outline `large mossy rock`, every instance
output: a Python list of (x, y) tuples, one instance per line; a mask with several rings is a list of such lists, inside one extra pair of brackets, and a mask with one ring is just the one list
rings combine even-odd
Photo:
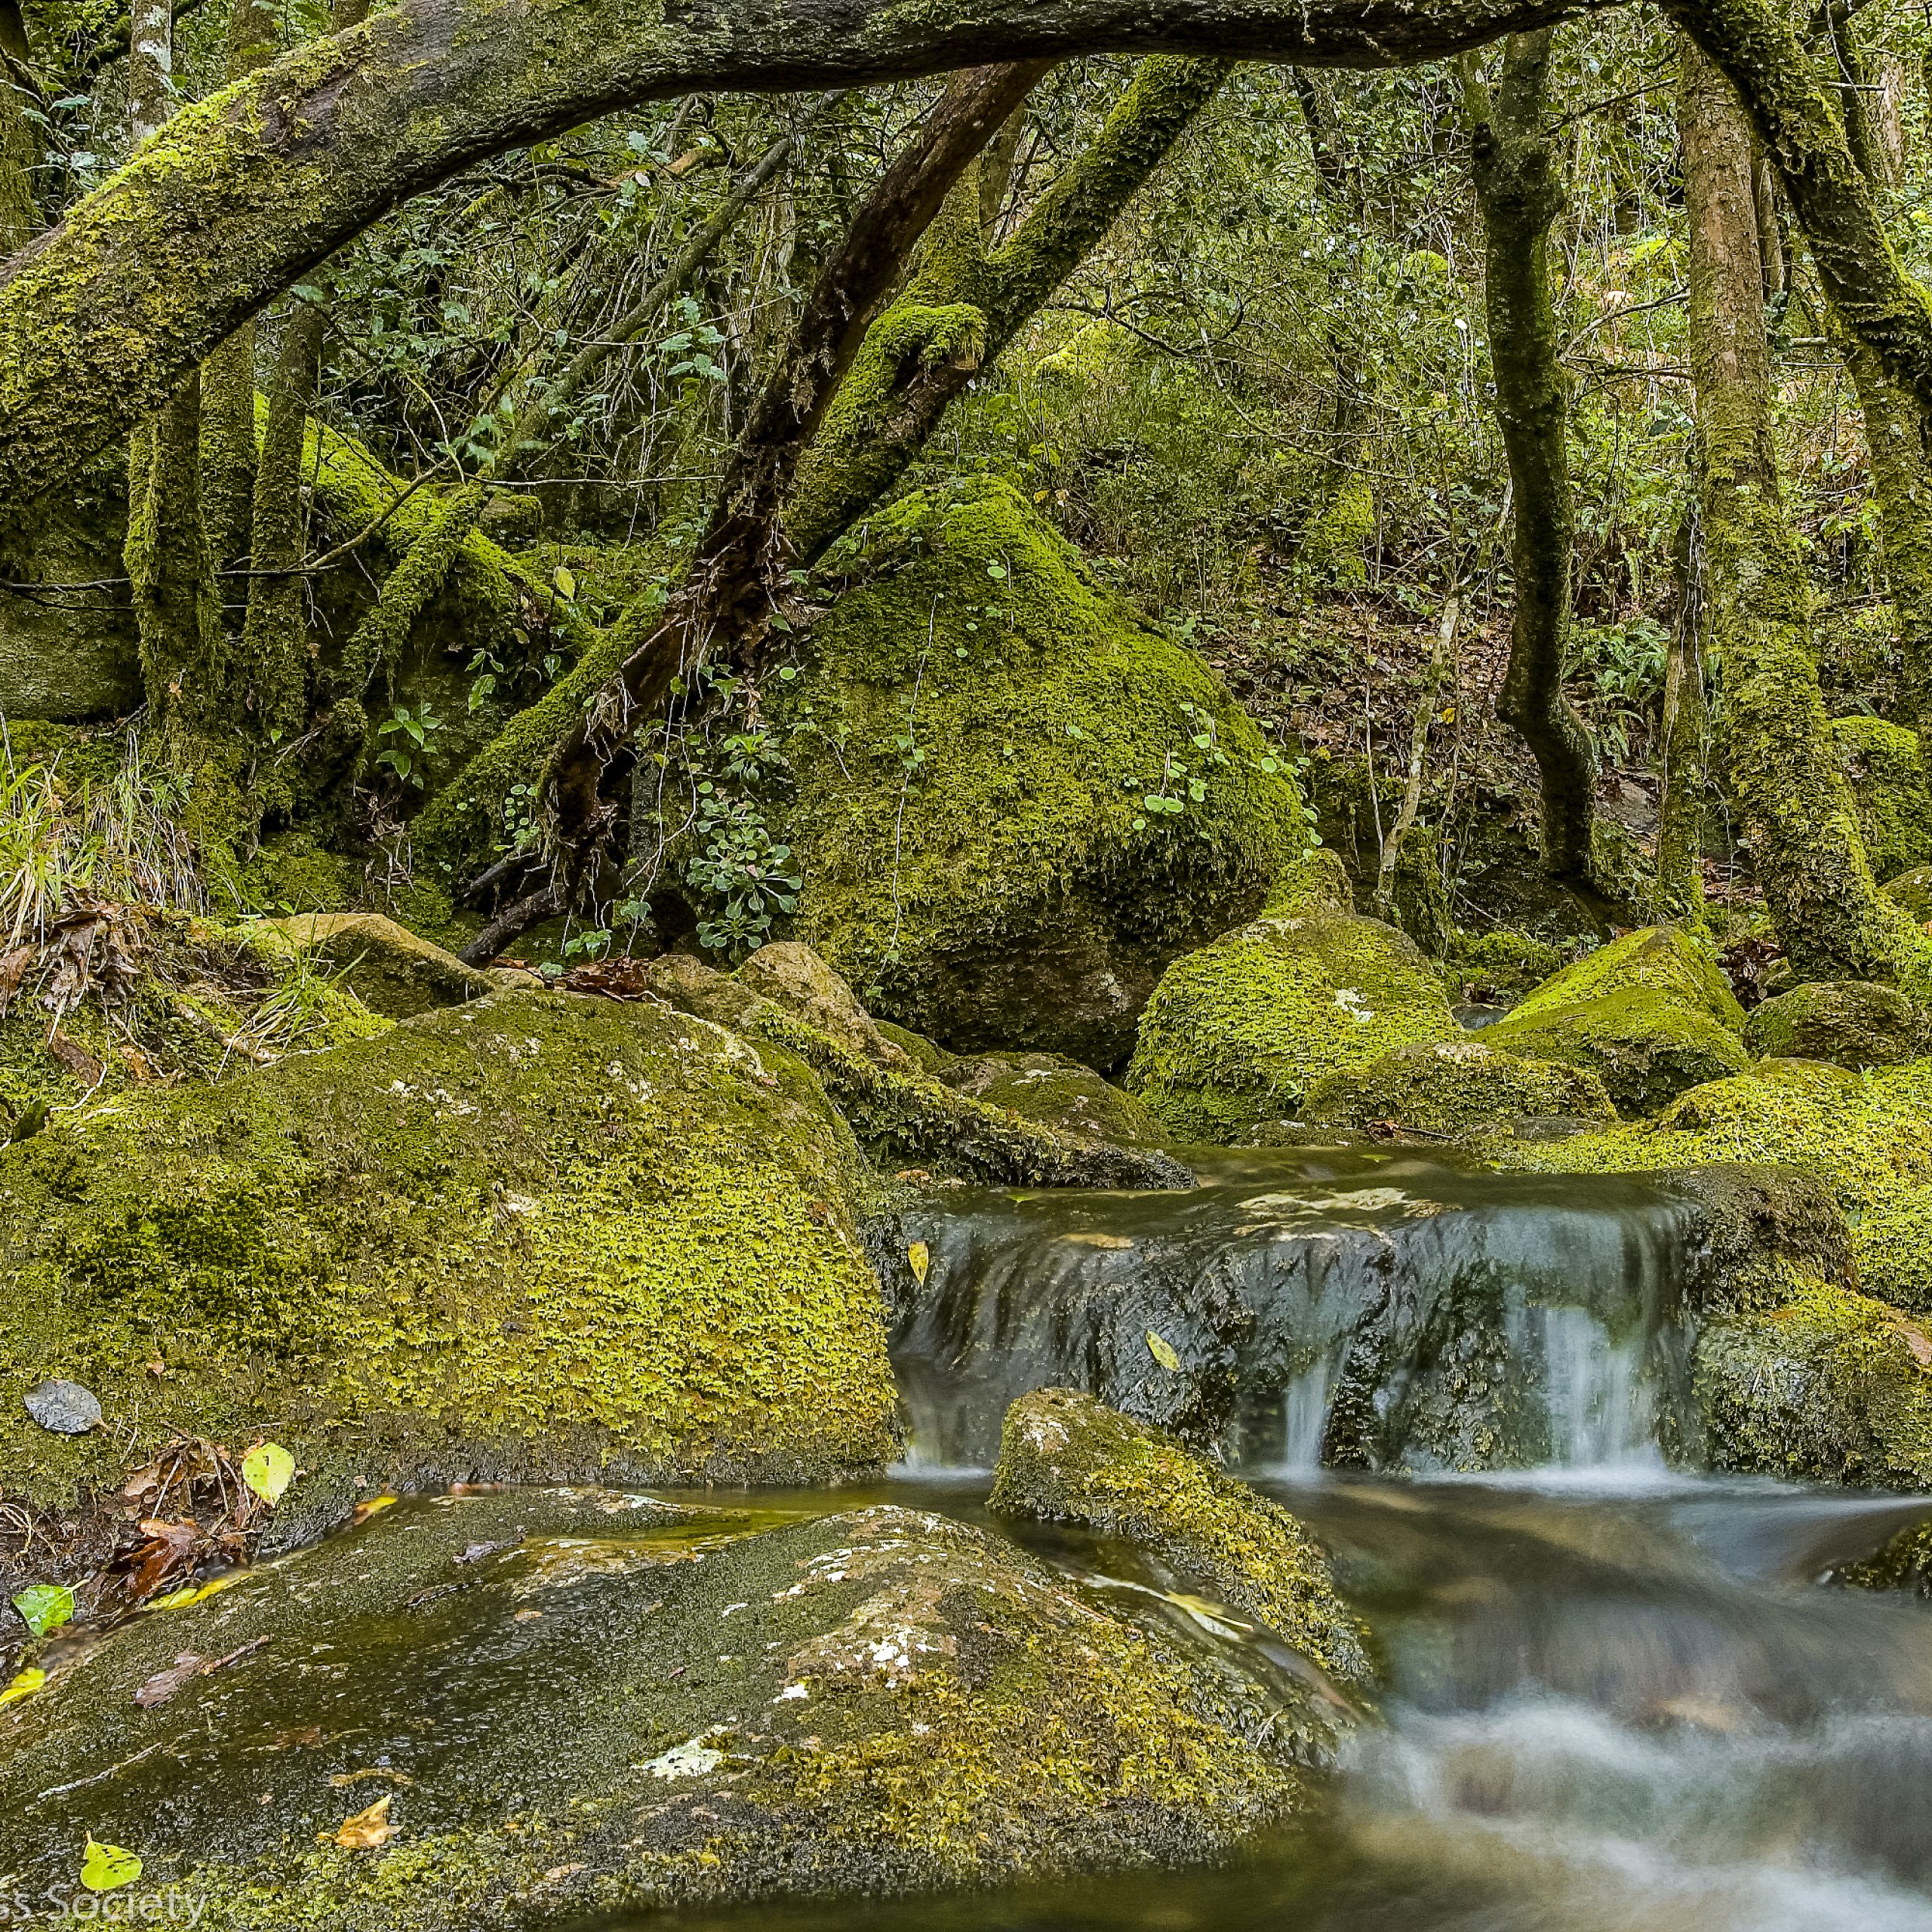
[[(589, 1922), (623, 1909), (811, 1894), (877, 1894), (1222, 1857), (1252, 1830), (1306, 1809), (1313, 1785), (1283, 1694), (1312, 1703), (1308, 1687), (1248, 1680), (1158, 1625), (1131, 1623), (996, 1537), (934, 1515), (883, 1505), (773, 1527), (774, 1515), (684, 1509), (630, 1497), (528, 1493), (410, 1501), (186, 1611), (152, 1612), (75, 1657), (8, 1717), (9, 1752), (0, 1761), (0, 1865), (35, 1893), (73, 1878), (88, 1833), (141, 1857), (143, 1888), (207, 1901), (203, 1926), (234, 1932), (514, 1932)], [(221, 1662), (148, 1708), (136, 1696), (183, 1658)], [(360, 1849), (337, 1841), (348, 1820), (387, 1798), (383, 1829)]]
[(1060, 1056), (1038, 1053), (1008, 1053), (986, 1055), (957, 1063), (944, 1077), (954, 1090), (1062, 1132), (1128, 1146), (1157, 1146), (1168, 1137), (1163, 1124), (1145, 1105), (1089, 1068)]
[(1419, 1042), (1404, 1045), (1362, 1068), (1329, 1073), (1311, 1088), (1300, 1117), (1309, 1123), (1361, 1129), (1389, 1122), (1437, 1134), (1459, 1134), (1480, 1127), (1528, 1120), (1611, 1121), (1617, 1112), (1602, 1081), (1589, 1069), (1521, 1057), (1477, 1038)]
[(1724, 1161), (1772, 1164), (1801, 1170), (1827, 1186), (1850, 1225), (1851, 1252), (1859, 1284), (1869, 1294), (1908, 1309), (1932, 1312), (1932, 1060), (1874, 1070), (1862, 1078), (1821, 1062), (1762, 1061), (1747, 1072), (1689, 1091), (1661, 1115), (1546, 1145), (1494, 1142), (1489, 1150), (1511, 1167), (1580, 1173), (1638, 1172)]
[(1307, 841), (1304, 814), (1294, 784), (1219, 681), (1194, 655), (1148, 628), (1004, 481), (983, 478), (911, 497), (869, 520), (844, 557), (860, 577), (811, 629), (804, 675), (766, 694), (796, 776), (785, 831), (804, 881), (796, 931), (851, 982), (875, 1011), (961, 1051), (996, 1047), (1048, 1048), (1106, 1069), (1131, 1050), (1136, 1016), (1168, 962), (1254, 911), (1271, 880)]
[(1915, 732), (1874, 717), (1854, 715), (1831, 720), (1829, 735), (1850, 785), (1861, 837), (1875, 877), (1886, 880), (1932, 860), (1932, 802)]
[[(10, 1497), (55, 1502), (113, 1481), (177, 1431), (238, 1443), (270, 1423), (314, 1472), (307, 1490), (322, 1515), (347, 1507), (358, 1474), (371, 1482), (501, 1472), (823, 1478), (889, 1457), (897, 1433), (878, 1287), (858, 1246), (866, 1169), (851, 1135), (811, 1073), (789, 1055), (664, 1008), (536, 991), (508, 992), (397, 1026), (379, 1038), (291, 1059), (212, 1087), (130, 1095), (115, 1107), (68, 1117), (0, 1155), (0, 1223), (7, 1230), (0, 1329), (0, 1466)], [(100, 1395), (108, 1427), (78, 1439), (43, 1435), (22, 1410), (22, 1392), (45, 1377), (78, 1380)]]
[(482, 997), (496, 987), (491, 977), (380, 914), (365, 912), (312, 912), (257, 921), (251, 929), (271, 951), (284, 947), (313, 958), (373, 1011), (398, 1020)]
[(998, 1514), (1078, 1525), (1131, 1542), (1208, 1584), (1221, 1600), (1292, 1644), (1337, 1683), (1362, 1687), (1373, 1678), (1359, 1625), (1337, 1598), (1325, 1555), (1292, 1514), (1209, 1466), (1168, 1432), (1131, 1419), (1083, 1392), (1049, 1388), (1020, 1398), (1008, 1413), (989, 1506)]
[(1743, 1039), (1747, 1051), (1757, 1058), (1824, 1061), (1850, 1069), (1900, 1063), (1915, 1058), (1921, 1052), (1925, 1029), (1921, 1012), (1911, 999), (1895, 988), (1870, 982), (1818, 982), (1803, 983), (1753, 1009), (1746, 1024)]
[(1694, 1378), (1708, 1461), (1715, 1467), (1777, 1477), (1921, 1491), (1932, 1484), (1932, 1337), (1922, 1324), (1889, 1304), (1823, 1281), (1798, 1280), (1788, 1302), (1765, 1312), (1734, 1315), (1706, 1324), (1697, 1341)]
[(1309, 1091), (1327, 1077), (1357, 1072), (1401, 1045), (1460, 1038), (1439, 977), (1413, 942), (1389, 925), (1352, 913), (1347, 879), (1340, 861), (1321, 848), (1284, 874), (1257, 920), (1175, 962), (1149, 1001), (1126, 1084), (1179, 1137), (1238, 1143), (1298, 1113)]
[(1750, 1059), (1738, 1037), (1745, 1016), (1705, 941), (1677, 928), (1653, 926), (1625, 934), (1568, 966), (1529, 994), (1507, 1017), (1484, 1032), (1486, 1043), (1522, 1056), (1586, 1069), (1599, 1075), (1618, 1108), (1626, 1113), (1651, 1112), (1690, 1088), (1743, 1071)]

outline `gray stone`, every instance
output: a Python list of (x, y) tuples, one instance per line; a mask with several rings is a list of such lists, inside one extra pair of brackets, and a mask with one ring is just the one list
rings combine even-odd
[(103, 1414), (97, 1398), (84, 1386), (72, 1381), (54, 1380), (42, 1382), (26, 1392), (23, 1402), (30, 1417), (40, 1427), (51, 1432), (67, 1435), (84, 1435), (101, 1425)]

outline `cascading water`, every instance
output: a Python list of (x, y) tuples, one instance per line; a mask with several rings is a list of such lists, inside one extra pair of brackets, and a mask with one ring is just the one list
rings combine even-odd
[(1240, 1466), (1296, 1473), (1328, 1464), (1410, 1470), (1660, 1466), (1666, 1446), (1681, 1456), (1695, 1447), (1675, 1299), (1697, 1217), (1684, 1198), (1643, 1180), (1502, 1176), (1446, 1158), (1394, 1153), (1293, 1150), (1214, 1157), (1194, 1191), (1172, 1195), (961, 1192), (908, 1223), (928, 1257), (927, 1275), (898, 1324), (894, 1358), (911, 1416), (914, 1467), (985, 1466), (997, 1455), (1000, 1422), (1013, 1399), (1041, 1385), (1072, 1386), (1211, 1444)]

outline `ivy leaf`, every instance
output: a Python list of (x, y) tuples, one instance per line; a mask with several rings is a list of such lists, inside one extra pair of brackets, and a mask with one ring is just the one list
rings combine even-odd
[(95, 1841), (90, 1835), (87, 1841), (85, 1860), (80, 1875), (80, 1881), (88, 1890), (99, 1894), (120, 1889), (140, 1878), (143, 1867), (140, 1858), (123, 1848)]
[(60, 1586), (34, 1585), (14, 1595), (11, 1600), (32, 1637), (42, 1638), (69, 1622), (75, 1614), (75, 1601), (72, 1589)]
[(1172, 1346), (1157, 1332), (1151, 1329), (1147, 1331), (1146, 1339), (1149, 1352), (1158, 1364), (1169, 1371), (1177, 1371), (1180, 1367), (1179, 1358)]
[(295, 1473), (294, 1458), (287, 1449), (277, 1443), (263, 1442), (246, 1454), (241, 1466), (243, 1479), (256, 1495), (272, 1507), (278, 1504), (290, 1485)]

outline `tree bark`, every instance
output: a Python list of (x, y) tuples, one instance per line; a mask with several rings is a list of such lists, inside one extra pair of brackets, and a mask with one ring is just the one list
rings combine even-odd
[(803, 456), (861, 346), (871, 320), (955, 181), (1048, 69), (1038, 60), (971, 69), (955, 76), (912, 143), (893, 162), (855, 219), (809, 295), (786, 352), (728, 463), (713, 509), (687, 576), (660, 623), (625, 655), (554, 758), (543, 781), (549, 832), (573, 890), (589, 875), (614, 820), (616, 804), (606, 795), (606, 776), (639, 716), (653, 716), (675, 680), (718, 641), (740, 660), (761, 641), (792, 556), (779, 520)]
[(780, 14), (747, 0), (668, 11), (656, 0), (398, 0), (355, 30), (306, 45), (179, 117), (160, 144), (114, 177), (11, 265), (0, 302), (0, 507), (51, 486), (160, 405), (218, 343), (389, 208), (473, 164), (624, 106), (698, 91), (795, 91), (910, 78), (971, 65), (1103, 52), (1175, 54), (1379, 67), (1437, 57), (1611, 0), (1444, 0), (1423, 8), (1359, 0), (956, 0), (940, 10), (890, 0), (797, 0)]
[(1595, 853), (1595, 758), (1586, 731), (1562, 687), (1571, 615), (1574, 518), (1567, 452), (1568, 383), (1559, 358), (1548, 256), (1548, 235), (1565, 201), (1543, 128), (1552, 32), (1544, 29), (1509, 40), (1494, 102), (1475, 94), (1474, 171), (1484, 232), (1486, 309), (1498, 411), (1513, 488), (1512, 561), (1515, 584), (1509, 660), (1497, 706), (1500, 716), (1521, 734), (1540, 771), (1544, 871), (1594, 898), (1604, 896)]
[(1676, 547), (1677, 612), (1668, 652), (1661, 729), (1661, 780), (1655, 865), (1657, 897), (1660, 908), (1670, 917), (1702, 921), (1706, 909), (1700, 863), (1706, 773), (1705, 749), (1707, 715), (1703, 683), (1706, 608), (1703, 586), (1702, 536), (1694, 514), (1687, 513), (1680, 525)]
[(40, 226), (34, 175), (42, 159), (42, 143), (26, 111), (32, 97), (26, 84), (29, 47), (25, 22), (18, 0), (0, 0), (0, 262), (11, 256), (31, 238)]
[(1927, 965), (1927, 948), (1908, 916), (1878, 892), (1865, 856), (1847, 786), (1830, 749), (1810, 639), (1812, 592), (1780, 492), (1771, 419), (1770, 355), (1752, 189), (1750, 133), (1730, 85), (1687, 40), (1681, 45), (1680, 125), (1690, 238), (1688, 338), (1696, 403), (1711, 630), (1725, 691), (1727, 764), (1767, 910), (1799, 979), (1916, 979)]

